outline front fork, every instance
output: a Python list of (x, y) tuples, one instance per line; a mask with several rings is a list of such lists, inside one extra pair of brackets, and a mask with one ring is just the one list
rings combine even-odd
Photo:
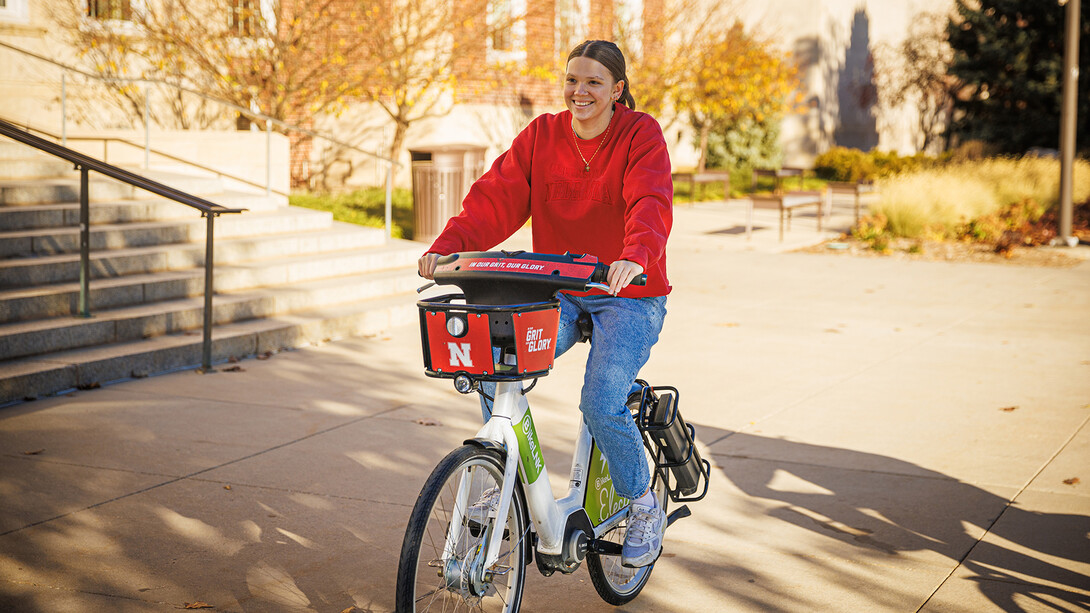
[[(540, 447), (522, 388), (521, 382), (497, 384), (491, 419), (479, 430), (474, 440), (495, 442), (506, 450), (501, 492), (498, 507), (490, 511), (482, 558), (481, 545), (464, 560), (456, 560), (457, 545), (466, 527), (462, 521), (450, 521), (443, 553), (443, 571), (448, 587), (460, 586), (473, 588), (486, 586), (492, 579), (492, 571), (499, 560), (504, 531), (498, 518), (507, 518), (511, 510), (521, 457), (525, 466), (523, 484), (532, 520), (539, 525), (554, 525), (558, 520), (559, 512), (552, 494)], [(462, 473), (451, 519), (464, 517), (470, 503), (467, 473)], [(516, 535), (519, 541), (526, 535)], [(515, 431), (521, 429), (521, 436)]]

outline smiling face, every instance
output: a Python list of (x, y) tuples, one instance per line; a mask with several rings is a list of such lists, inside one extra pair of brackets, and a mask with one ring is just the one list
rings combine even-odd
[(598, 61), (585, 57), (575, 57), (568, 62), (564, 85), (564, 98), (566, 106), (573, 116), (573, 127), (581, 138), (592, 138), (603, 132), (608, 125), (611, 115), (612, 103), (621, 95), (624, 85), (623, 81), (615, 81), (606, 67)]

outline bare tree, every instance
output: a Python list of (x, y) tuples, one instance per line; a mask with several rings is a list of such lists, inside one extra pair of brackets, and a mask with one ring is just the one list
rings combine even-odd
[(882, 106), (889, 111), (903, 104), (911, 104), (916, 122), (916, 148), (921, 151), (945, 147), (945, 129), (951, 117), (956, 81), (947, 71), (953, 58), (953, 52), (947, 40), (946, 29), (949, 17), (933, 13), (921, 13), (914, 20), (904, 41), (899, 45), (878, 45), (874, 51), (875, 78)]

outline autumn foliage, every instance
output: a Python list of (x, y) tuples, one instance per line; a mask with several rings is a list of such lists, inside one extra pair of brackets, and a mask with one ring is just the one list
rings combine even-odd
[(752, 119), (758, 124), (791, 111), (799, 104), (797, 69), (790, 56), (778, 51), (770, 41), (763, 40), (745, 30), (737, 21), (730, 29), (709, 43), (703, 53), (693, 57), (692, 68), (687, 82), (677, 91), (677, 107), (688, 111), (694, 126), (698, 131), (700, 155), (698, 169), (703, 171), (706, 161), (709, 134), (714, 124), (734, 124), (744, 119)]

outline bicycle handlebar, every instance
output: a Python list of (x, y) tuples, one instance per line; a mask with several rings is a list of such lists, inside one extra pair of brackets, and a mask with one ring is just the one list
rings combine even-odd
[[(561, 290), (582, 291), (601, 288), (606, 283), (609, 266), (599, 262), (595, 256), (568, 253), (560, 255), (515, 251), (496, 251), (492, 252), (463, 252), (439, 257), (433, 277), (436, 284), (443, 285), (456, 285), (464, 292), (468, 303), (491, 305), (550, 301)], [(646, 285), (646, 274), (640, 274), (631, 283), (637, 285)]]

